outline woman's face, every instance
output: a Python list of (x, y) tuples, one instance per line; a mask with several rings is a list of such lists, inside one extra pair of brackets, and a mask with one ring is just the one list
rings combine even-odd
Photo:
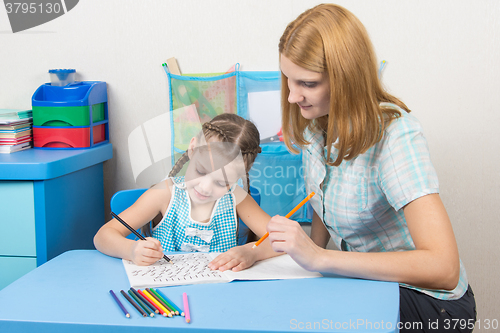
[(290, 92), (288, 100), (291, 104), (296, 103), (300, 108), (302, 116), (307, 119), (315, 119), (329, 114), (330, 104), (330, 84), (327, 75), (320, 73), (311, 71), (297, 65), (283, 55), (281, 55), (280, 67), (283, 74), (287, 77), (287, 81)]

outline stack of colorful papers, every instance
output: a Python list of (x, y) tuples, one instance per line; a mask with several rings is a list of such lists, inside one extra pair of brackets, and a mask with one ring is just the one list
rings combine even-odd
[(0, 109), (0, 153), (9, 153), (30, 148), (32, 147), (32, 110), (20, 110)]

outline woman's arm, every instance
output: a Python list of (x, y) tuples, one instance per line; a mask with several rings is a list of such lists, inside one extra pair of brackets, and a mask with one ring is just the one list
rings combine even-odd
[(322, 248), (326, 248), (327, 244), (330, 239), (331, 238), (329, 233), (325, 226), (314, 210), (313, 212), (313, 216), (311, 226), (311, 230), (310, 237), (316, 245)]
[(303, 231), (298, 224), (282, 217), (273, 217), (268, 225), (269, 237), (272, 247), (276, 251), (286, 252), (303, 267), (311, 271), (328, 272), (345, 276), (378, 280), (400, 282), (423, 288), (453, 290), (458, 283), (460, 268), (458, 250), (451, 224), (443, 204), (438, 194), (430, 194), (413, 201), (403, 208), (408, 227), (416, 248), (410, 251), (369, 253), (336, 251), (323, 249), (316, 245)]
[[(126, 238), (131, 232), (116, 219), (112, 219), (99, 229), (94, 238), (94, 244), (97, 250), (105, 254), (115, 257), (131, 260), (138, 265), (149, 265), (162, 258), (163, 254), (159, 240), (148, 237), (146, 241), (135, 241)], [(170, 200), (170, 188), (164, 184), (159, 184), (149, 189), (133, 204), (119, 215), (125, 221), (133, 228), (137, 230), (154, 218), (160, 212), (164, 212)]]

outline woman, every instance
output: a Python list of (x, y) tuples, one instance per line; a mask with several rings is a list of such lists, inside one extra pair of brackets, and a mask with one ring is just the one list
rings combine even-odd
[[(310, 238), (306, 235), (298, 223), (279, 216), (273, 217), (268, 225), (269, 237), (275, 252), (286, 252), (303, 267), (313, 271), (328, 272), (351, 277), (400, 282), (400, 327), (422, 327), (423, 331), (436, 331), (436, 321), (440, 331), (472, 331), (475, 320), (475, 300), (461, 261), (450, 221), (440, 197), (437, 177), (420, 124), (403, 102), (383, 90), (378, 77), (376, 58), (366, 30), (354, 15), (342, 7), (330, 4), (323, 4), (306, 11), (289, 24), (280, 40), (279, 47), (282, 76), (282, 120), (284, 140), (289, 149), (297, 151), (292, 142), (303, 150), (303, 162), (307, 189), (318, 194), (310, 200), (314, 211)], [(341, 251), (325, 250), (330, 236)], [(464, 325), (455, 325), (458, 319)]]

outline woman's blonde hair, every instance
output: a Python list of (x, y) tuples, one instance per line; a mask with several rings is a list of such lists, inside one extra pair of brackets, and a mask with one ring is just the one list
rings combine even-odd
[[(344, 160), (350, 160), (365, 152), (381, 139), (384, 130), (391, 120), (400, 116), (400, 111), (386, 106), (380, 106), (380, 102), (390, 102), (410, 112), (404, 103), (384, 90), (378, 76), (375, 53), (367, 32), (361, 22), (350, 12), (344, 8), (333, 4), (321, 4), (303, 13), (287, 26), (279, 42), (279, 53), (300, 67), (327, 75), (330, 83), (330, 109), (328, 115), (312, 120), (302, 118), (299, 106), (288, 102), (289, 90), (287, 79), (282, 72), (282, 126), (285, 143), (290, 150), (298, 152), (293, 143), (301, 147), (309, 144), (304, 137), (305, 128), (322, 132), (326, 136), (327, 160), (328, 165), (338, 166)], [(338, 137), (338, 143), (334, 146), (339, 150), (335, 160), (331, 161), (330, 154), (332, 145)]]

